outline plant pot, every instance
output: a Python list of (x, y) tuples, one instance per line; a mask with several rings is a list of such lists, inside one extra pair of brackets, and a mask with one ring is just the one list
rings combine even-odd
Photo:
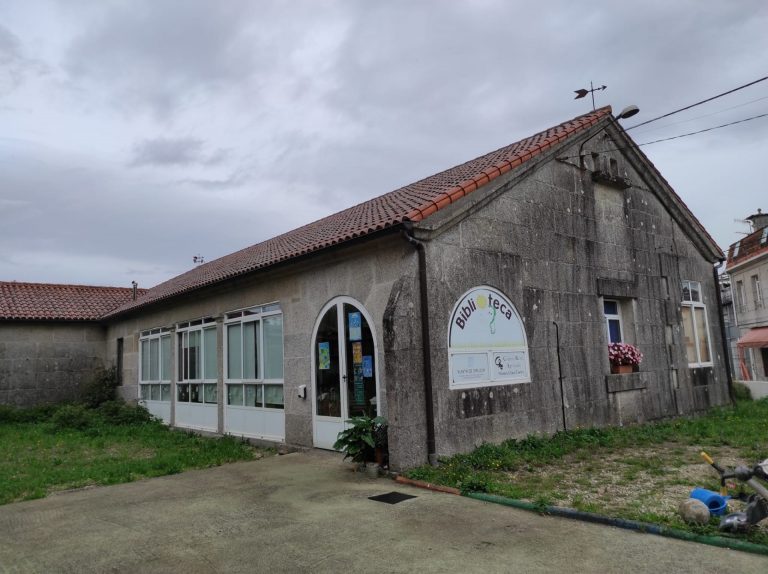
[(378, 478), (379, 474), (379, 470), (380, 468), (377, 464), (373, 463), (367, 463), (365, 467), (365, 472), (368, 478)]
[(628, 374), (634, 372), (634, 365), (617, 365), (611, 364), (611, 374)]

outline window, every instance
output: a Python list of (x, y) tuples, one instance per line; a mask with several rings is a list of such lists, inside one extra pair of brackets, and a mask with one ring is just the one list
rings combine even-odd
[(684, 340), (687, 358), (690, 367), (710, 366), (712, 364), (709, 331), (706, 308), (701, 295), (701, 287), (699, 282), (689, 281), (682, 281), (682, 310)]
[(736, 259), (738, 256), (740, 248), (740, 241), (738, 242), (736, 242), (734, 246), (732, 255), (732, 259)]
[[(147, 401), (171, 401), (171, 339), (170, 328), (158, 328), (150, 330), (143, 331), (140, 336), (140, 399)], [(122, 339), (118, 339), (118, 349), (122, 350)]]
[(760, 241), (760, 246), (768, 244), (768, 227), (765, 227), (763, 230)]
[(206, 318), (177, 325), (178, 339), (178, 369), (177, 402), (217, 404), (218, 400), (218, 386), (217, 338), (215, 321), (211, 318)]
[(523, 324), (515, 307), (504, 294), (492, 287), (480, 286), (470, 290), (457, 301), (451, 317), (448, 334), (449, 368), (449, 388), (453, 390), (531, 382), (526, 333)]
[(123, 383), (123, 371), (124, 349), (124, 340), (122, 337), (117, 339), (116, 344), (116, 369), (117, 385), (122, 387)]
[(740, 311), (746, 311), (746, 293), (743, 281), (740, 280), (736, 282), (736, 286), (737, 304)]
[(755, 303), (755, 308), (759, 308), (762, 307), (762, 295), (760, 286), (759, 275), (751, 275), (751, 282), (753, 294), (753, 298)]
[(613, 300), (605, 299), (603, 303), (604, 310), (604, 314), (606, 321), (608, 340), (609, 343), (614, 343), (623, 342), (623, 336), (622, 323), (620, 313), (620, 306), (619, 301)]
[(226, 361), (225, 378), (228, 406), (274, 409), (284, 409), (283, 382), (283, 323), (281, 310), (278, 304), (270, 304), (227, 313), (225, 323)]

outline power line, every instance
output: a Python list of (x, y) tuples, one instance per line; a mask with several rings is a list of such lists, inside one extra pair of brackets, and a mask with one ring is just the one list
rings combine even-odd
[[(757, 119), (768, 117), (768, 112), (747, 118), (711, 127), (696, 131), (642, 143), (622, 147), (600, 150), (602, 152), (622, 151), (628, 149), (649, 145), (695, 135), (734, 125), (743, 123)], [(578, 158), (578, 155), (574, 155), (570, 156), (566, 156), (558, 157), (559, 160)]]
[(685, 123), (688, 123), (700, 119), (713, 116), (757, 102), (768, 99), (768, 96), (764, 96), (752, 100), (707, 114), (701, 115), (696, 117), (667, 124), (660, 126), (642, 130), (636, 133), (646, 133)]
[(768, 76), (766, 76), (741, 86), (706, 99), (657, 117), (624, 129), (627, 131), (639, 127), (675, 114), (692, 108), (730, 94), (768, 79)]
[(766, 113), (735, 121), (688, 133), (643, 143), (637, 145), (638, 147), (685, 137), (702, 133), (738, 124), (765, 117), (768, 117), (768, 113)]

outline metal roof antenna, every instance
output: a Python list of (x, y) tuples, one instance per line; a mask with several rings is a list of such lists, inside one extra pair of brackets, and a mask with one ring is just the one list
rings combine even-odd
[(132, 298), (134, 302), (137, 298), (137, 290), (138, 284), (135, 280), (133, 281), (132, 282)]

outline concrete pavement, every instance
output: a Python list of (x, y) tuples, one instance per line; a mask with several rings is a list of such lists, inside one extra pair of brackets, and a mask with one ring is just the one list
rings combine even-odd
[[(61, 493), (48, 498), (0, 507), (0, 573), (32, 572), (51, 573), (117, 572), (121, 573), (276, 572), (587, 572), (766, 573), (768, 558), (613, 528), (535, 514), (455, 496), (411, 488), (386, 479), (371, 480), (350, 471), (339, 455), (312, 451), (119, 485)], [(412, 494), (418, 497), (393, 505), (371, 501), (367, 497), (393, 491)]]

